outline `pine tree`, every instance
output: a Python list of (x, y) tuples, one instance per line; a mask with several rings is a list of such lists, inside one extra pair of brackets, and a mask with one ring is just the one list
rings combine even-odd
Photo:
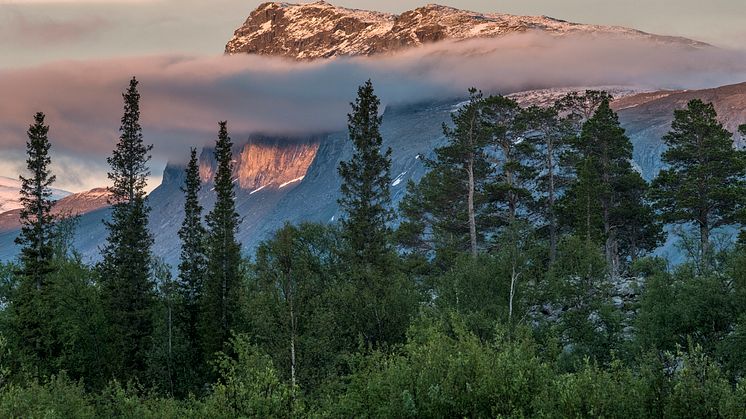
[(111, 221), (105, 222), (109, 233), (107, 243), (102, 251), (101, 276), (103, 298), (112, 332), (114, 356), (118, 357), (120, 373), (125, 376), (136, 376), (145, 369), (145, 360), (153, 327), (151, 318), (154, 299), (154, 286), (151, 273), (151, 248), (153, 240), (148, 229), (148, 214), (150, 209), (147, 205), (145, 187), (150, 172), (147, 165), (153, 145), (144, 145), (140, 122), (140, 97), (137, 80), (133, 77), (124, 95), (124, 114), (121, 121), (120, 137), (112, 156), (106, 159), (112, 170), (107, 174), (113, 185), (109, 188), (112, 210)]
[[(613, 276), (618, 276), (623, 260), (631, 256), (622, 253), (622, 248), (636, 252), (651, 240), (655, 244), (661, 227), (652, 222), (650, 209), (643, 200), (647, 185), (637, 172), (631, 167), (632, 145), (619, 123), (617, 115), (611, 110), (608, 100), (603, 100), (594, 114), (583, 126), (581, 135), (574, 145), (575, 153), (581, 158), (576, 167), (577, 181), (567, 196), (572, 202), (568, 208), (567, 217), (575, 220), (575, 227), (584, 233), (588, 244), (597, 240), (603, 242), (607, 262)], [(621, 230), (633, 236), (621, 235)], [(639, 225), (646, 220), (649, 224)], [(651, 233), (653, 237), (643, 236)]]
[(567, 185), (569, 176), (563, 172), (560, 164), (562, 156), (568, 151), (571, 134), (571, 121), (567, 118), (560, 117), (557, 105), (546, 108), (532, 106), (525, 108), (520, 116), (525, 132), (525, 140), (533, 146), (528, 160), (536, 172), (536, 183), (534, 193), (538, 195), (536, 212), (540, 215), (541, 219), (539, 227), (540, 232), (545, 230), (549, 240), (549, 256), (550, 262), (555, 262), (559, 235), (557, 213), (557, 202)]
[(664, 222), (671, 223), (694, 223), (699, 229), (700, 255), (703, 259), (710, 254), (710, 235), (713, 229), (726, 225), (742, 222), (743, 218), (746, 168), (746, 152), (734, 149), (732, 135), (717, 120), (717, 114), (712, 104), (696, 99), (689, 101), (686, 109), (675, 111), (671, 131), (662, 138), (668, 149), (663, 153), (662, 161), (669, 167), (661, 171), (654, 181), (651, 195)]
[(348, 243), (352, 259), (356, 263), (378, 265), (382, 257), (389, 249), (389, 230), (386, 224), (393, 218), (390, 208), (390, 184), (391, 148), (382, 153), (382, 138), (379, 130), (382, 120), (379, 114), (380, 101), (374, 92), (372, 83), (369, 79), (365, 84), (359, 87), (357, 100), (352, 105), (352, 113), (348, 114), (349, 139), (353, 143), (354, 153), (350, 161), (342, 161), (337, 169), (342, 179), (340, 205), (346, 216), (342, 219), (343, 236)]
[(579, 135), (585, 122), (589, 120), (604, 102), (610, 102), (614, 99), (608, 92), (596, 90), (587, 90), (582, 94), (576, 92), (572, 92), (566, 95), (555, 102), (554, 107), (561, 115), (564, 115), (574, 131)]
[(229, 340), (231, 333), (241, 325), (241, 310), (240, 305), (243, 291), (241, 261), (241, 247), (236, 238), (240, 221), (235, 206), (235, 194), (233, 176), (232, 143), (227, 130), (227, 121), (219, 122), (219, 133), (214, 153), (217, 163), (214, 185), (216, 196), (215, 206), (206, 218), (208, 235), (206, 243), (207, 267), (203, 291), (200, 303), (201, 323), (200, 327), (201, 345), (204, 354), (209, 357), (223, 349), (223, 345)]
[(51, 146), (47, 137), (49, 127), (45, 125), (45, 115), (40, 112), (35, 114), (33, 123), (28, 130), (27, 153), (27, 168), (31, 177), (20, 176), (22, 187), (20, 192), (22, 208), (20, 215), (22, 226), (20, 235), (16, 239), (16, 243), (21, 246), (20, 256), (21, 266), (19, 274), (19, 284), (11, 301), (14, 317), (15, 334), (23, 351), (35, 358), (37, 365), (51, 363), (54, 352), (54, 338), (49, 337), (51, 319), (49, 315), (52, 307), (49, 307), (49, 277), (53, 270), (55, 223), (51, 210), (53, 205), (50, 186), (55, 180), (49, 169), (50, 162), (49, 151)]
[(494, 170), (484, 151), (493, 134), (483, 115), (484, 99), (476, 89), (470, 89), (470, 101), (452, 115), (453, 126), (443, 125), (444, 134), (448, 142), (435, 150), (435, 159), (425, 161), (429, 171), (416, 186), (413, 182), (408, 187), (408, 194), (399, 206), (404, 219), (397, 233), (397, 237), (403, 246), (424, 253), (435, 251), (435, 256), (443, 262), (451, 261), (460, 252), (469, 252), (473, 257), (479, 253), (481, 239), (487, 234), (492, 222), (489, 218), (490, 203), (486, 187)]
[(199, 319), (199, 302), (202, 295), (207, 264), (205, 244), (206, 231), (202, 223), (202, 208), (198, 195), (201, 188), (201, 182), (196, 149), (192, 148), (189, 162), (186, 169), (185, 185), (182, 189), (185, 195), (184, 218), (182, 225), (178, 233), (181, 240), (181, 255), (180, 259), (178, 289), (180, 306), (178, 315), (186, 335), (188, 348), (196, 366), (199, 355), (198, 332), (197, 327)]
[(488, 188), (496, 207), (495, 215), (499, 224), (506, 226), (517, 222), (519, 218), (528, 218), (529, 212), (533, 211), (534, 203), (532, 191), (534, 180), (537, 174), (533, 167), (528, 164), (533, 151), (533, 144), (525, 140), (526, 127), (521, 117), (522, 109), (514, 100), (500, 96), (491, 96), (484, 101), (482, 111), (483, 122), (489, 130), (490, 136), (489, 145), (496, 147), (496, 157), (489, 158), (496, 168), (494, 175), (490, 180)]

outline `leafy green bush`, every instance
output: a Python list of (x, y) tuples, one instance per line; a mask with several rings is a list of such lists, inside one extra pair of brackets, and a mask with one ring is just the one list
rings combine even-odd
[(70, 381), (64, 374), (52, 377), (43, 383), (35, 380), (23, 386), (14, 384), (6, 385), (0, 393), (0, 417), (11, 418), (85, 418), (91, 418), (95, 417), (93, 405), (82, 384)]

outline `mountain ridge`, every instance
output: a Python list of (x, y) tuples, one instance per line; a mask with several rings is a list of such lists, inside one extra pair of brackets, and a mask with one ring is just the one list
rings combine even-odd
[(696, 48), (710, 46), (705, 43), (681, 37), (658, 35), (620, 26), (609, 26), (574, 23), (546, 16), (522, 16), (499, 13), (481, 13), (435, 4), (429, 4), (397, 15), (388, 13), (339, 7), (323, 1), (299, 4), (279, 2), (263, 3), (250, 13), (244, 24), (235, 31), (232, 39), (226, 44), (225, 53), (230, 55), (244, 53), (285, 57), (297, 60), (309, 60), (347, 56), (364, 56), (389, 53), (430, 43), (448, 40), (457, 41), (478, 38), (491, 38), (531, 31), (540, 31), (555, 36), (584, 35), (631, 39), (640, 39), (663, 44), (673, 44)]
[[(0, 176), (0, 213), (3, 213), (21, 208), (20, 198), (21, 182), (20, 180), (3, 176)], [(52, 191), (52, 200), (58, 200), (63, 198), (72, 194), (73, 193), (63, 190), (54, 188)]]

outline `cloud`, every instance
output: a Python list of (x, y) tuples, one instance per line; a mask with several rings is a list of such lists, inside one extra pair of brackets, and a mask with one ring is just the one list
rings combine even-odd
[[(505, 93), (536, 88), (569, 86), (632, 85), (648, 88), (701, 88), (746, 81), (746, 55), (741, 52), (712, 49), (679, 48), (628, 40), (609, 41), (584, 38), (554, 38), (537, 34), (525, 34), (506, 38), (437, 44), (392, 55), (301, 63), (275, 58), (253, 56), (213, 57), (157, 56), (95, 61), (67, 61), (32, 68), (0, 71), (0, 149), (22, 150), (25, 140), (24, 135), (33, 113), (39, 110), (47, 113), (56, 152), (66, 156), (75, 156), (79, 162), (95, 161), (98, 169), (115, 144), (122, 110), (121, 94), (131, 76), (136, 75), (141, 82), (142, 120), (146, 140), (155, 144), (155, 160), (182, 159), (190, 146), (209, 144), (214, 140), (218, 120), (228, 119), (233, 139), (239, 142), (256, 132), (291, 134), (315, 133), (344, 129), (348, 108), (359, 84), (371, 77), (383, 103), (419, 102), (437, 98), (462, 96), (468, 87), (476, 86), (486, 91)], [(90, 186), (90, 176), (79, 176), (86, 185)]]

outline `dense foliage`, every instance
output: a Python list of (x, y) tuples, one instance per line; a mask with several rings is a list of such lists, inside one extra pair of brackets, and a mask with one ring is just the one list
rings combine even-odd
[[(179, 234), (183, 251), (177, 274), (151, 254), (143, 189), (148, 150), (140, 136), (137, 84), (134, 80), (126, 94), (121, 139), (111, 160), (116, 207), (102, 266), (86, 266), (66, 239), (75, 226), (75, 219), (54, 221), (28, 216), (44, 202), (53, 175), (48, 171), (46, 128), (38, 115), (30, 133), (29, 166), (40, 192), (24, 201), (27, 230), (42, 232), (20, 242), (24, 257), (0, 268), (0, 417), (224, 418), (243, 417), (704, 417), (743, 418), (746, 406), (746, 245), (712, 245), (700, 228), (740, 228), (738, 206), (726, 207), (746, 192), (741, 182), (742, 154), (731, 146), (731, 135), (716, 123), (713, 107), (695, 101), (676, 115), (665, 157), (671, 166), (655, 183), (653, 195), (631, 164), (631, 145), (604, 91), (570, 94), (549, 108), (523, 107), (502, 96), (483, 97), (476, 89), (444, 129), (447, 142), (426, 162), (431, 171), (417, 184), (412, 183), (400, 208), (403, 223), (394, 226), (390, 201), (390, 157), (380, 133), (379, 101), (370, 82), (361, 86), (348, 119), (353, 159), (341, 164), (343, 223), (285, 225), (246, 259), (240, 252), (230, 139), (225, 122), (221, 123), (215, 150), (217, 169), (208, 189), (217, 201), (203, 222), (201, 182), (195, 149), (186, 168), (184, 220)], [(699, 235), (682, 229), (677, 240), (685, 246), (707, 239), (707, 258), (696, 252), (677, 266), (650, 254), (665, 239), (661, 222), (698, 223)], [(36, 237), (50, 238), (42, 269), (38, 269)], [(717, 179), (704, 195), (695, 193), (702, 180)], [(698, 204), (713, 210), (698, 220)]]

